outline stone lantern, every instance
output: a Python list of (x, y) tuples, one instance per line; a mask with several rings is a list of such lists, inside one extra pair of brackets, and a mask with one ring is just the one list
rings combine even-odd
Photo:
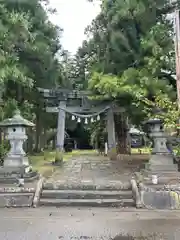
[(146, 124), (148, 127), (149, 136), (151, 137), (153, 141), (153, 145), (152, 154), (168, 154), (169, 152), (166, 145), (167, 139), (167, 134), (164, 132), (163, 121), (159, 119), (155, 118), (156, 119), (151, 119), (146, 122)]
[(155, 118), (156, 119), (151, 119), (149, 120), (145, 123), (148, 128), (149, 136), (151, 137), (153, 141), (153, 145), (152, 154), (150, 158), (149, 162), (146, 167), (146, 170), (153, 172), (157, 174), (160, 173), (162, 174), (167, 172), (178, 171), (178, 167), (176, 163), (175, 165), (174, 163), (172, 154), (168, 151), (166, 144), (167, 140), (167, 135), (164, 131), (163, 125), (163, 121)]
[(29, 162), (25, 152), (23, 149), (23, 143), (27, 140), (26, 129), (28, 127), (33, 127), (34, 125), (33, 123), (25, 119), (20, 115), (20, 111), (16, 110), (12, 118), (6, 119), (4, 121), (0, 122), (0, 127), (6, 128), (7, 130), (7, 140), (9, 140), (10, 144), (10, 150), (6, 156), (4, 160), (4, 168), (20, 168), (22, 167), (26, 169), (25, 171), (26, 173), (29, 169)]

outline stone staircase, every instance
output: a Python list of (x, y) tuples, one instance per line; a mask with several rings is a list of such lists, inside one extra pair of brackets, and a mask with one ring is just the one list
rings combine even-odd
[(100, 188), (96, 186), (92, 186), (86, 187), (82, 186), (78, 188), (72, 188), (74, 187), (63, 189), (65, 188), (58, 186), (60, 187), (51, 188), (45, 185), (44, 186), (41, 195), (39, 205), (42, 206), (54, 206), (59, 207), (64, 206), (87, 207), (124, 207), (122, 208), (129, 207), (135, 207), (135, 200), (134, 202), (131, 186), (130, 184), (125, 187), (120, 189), (119, 189), (108, 186), (101, 186)]

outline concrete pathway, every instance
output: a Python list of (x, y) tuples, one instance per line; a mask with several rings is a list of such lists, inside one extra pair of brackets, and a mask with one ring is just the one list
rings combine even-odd
[[(180, 212), (168, 211), (148, 211), (143, 210), (130, 212), (121, 210), (98, 209), (68, 208), (41, 208), (37, 209), (0, 209), (1, 216), (0, 221), (0, 239), (7, 240), (59, 240), (57, 239), (66, 240), (86, 240), (90, 239), (95, 240), (129, 240), (133, 239), (150, 240), (178, 240), (180, 235), (180, 230), (179, 226), (180, 222)], [(146, 238), (121, 238), (120, 234), (140, 237), (138, 236), (143, 236)]]
[(77, 182), (88, 181), (90, 180), (94, 182), (94, 183), (98, 183), (112, 181), (121, 181), (123, 182), (128, 181), (132, 178), (131, 177), (135, 171), (139, 171), (139, 165), (138, 167), (136, 163), (134, 165), (131, 161), (131, 165), (128, 161), (124, 162), (119, 160), (112, 161), (107, 158), (108, 157), (99, 156), (96, 154), (88, 156), (86, 155), (81, 156), (77, 156), (66, 162), (62, 168), (63, 169), (58, 169), (48, 181), (58, 181)]

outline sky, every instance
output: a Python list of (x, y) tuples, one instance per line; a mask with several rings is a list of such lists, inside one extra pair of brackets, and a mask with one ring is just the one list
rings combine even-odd
[(62, 38), (62, 44), (64, 49), (67, 50), (73, 54), (74, 54), (79, 46), (81, 46), (82, 41), (86, 38), (84, 34), (84, 30), (86, 26), (90, 24), (92, 20), (96, 17), (100, 10), (100, 6), (98, 2), (98, 0), (95, 1), (95, 3), (90, 3), (86, 0), (50, 0), (50, 6), (54, 8), (56, 8), (57, 12), (54, 16), (50, 16), (50, 20), (57, 25), (63, 28), (64, 30)]

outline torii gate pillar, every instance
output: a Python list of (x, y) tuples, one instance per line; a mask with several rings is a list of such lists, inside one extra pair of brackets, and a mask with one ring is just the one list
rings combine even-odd
[(108, 141), (108, 150), (111, 158), (113, 158), (116, 153), (116, 144), (115, 131), (114, 114), (113, 110), (111, 107), (109, 110), (108, 108), (107, 117), (107, 125)]
[(57, 136), (56, 154), (55, 163), (61, 163), (63, 160), (64, 142), (65, 132), (65, 120), (66, 114), (64, 110), (61, 110), (66, 108), (66, 101), (60, 101), (59, 106), (58, 119)]

